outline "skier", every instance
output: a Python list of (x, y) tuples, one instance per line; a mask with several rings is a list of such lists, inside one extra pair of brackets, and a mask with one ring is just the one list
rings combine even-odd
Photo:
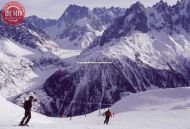
[[(27, 125), (29, 121), (31, 118), (31, 110), (32, 106), (33, 96), (31, 96), (28, 98), (30, 99), (24, 102), (25, 115), (21, 121), (19, 125), (22, 126), (23, 126)], [(26, 121), (25, 122), (25, 120), (26, 120)]]
[(112, 115), (109, 109), (104, 113), (104, 114), (106, 118), (105, 119), (104, 124), (108, 124), (110, 117), (112, 117)]

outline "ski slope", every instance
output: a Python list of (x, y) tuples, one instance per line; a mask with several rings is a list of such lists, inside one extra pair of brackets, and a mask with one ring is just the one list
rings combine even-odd
[(94, 112), (86, 116), (82, 116), (74, 117), (70, 120), (70, 118), (50, 118), (36, 113), (32, 113), (32, 118), (29, 124), (29, 127), (21, 127), (17, 126), (22, 116), (16, 117), (23, 114), (23, 109), (11, 103), (4, 99), (5, 98), (0, 97), (1, 108), (0, 113), (0, 129), (30, 129), (28, 128), (35, 129), (190, 129), (190, 99), (189, 95), (190, 91), (190, 88), (177, 88), (175, 89), (169, 89), (148, 91), (143, 93), (133, 94), (129, 96), (123, 97), (121, 101), (120, 101), (111, 107), (111, 111), (115, 113), (114, 117), (112, 117), (108, 125), (103, 125), (104, 116), (103, 118), (102, 113), (106, 111), (106, 109), (102, 109), (99, 115), (99, 111)]

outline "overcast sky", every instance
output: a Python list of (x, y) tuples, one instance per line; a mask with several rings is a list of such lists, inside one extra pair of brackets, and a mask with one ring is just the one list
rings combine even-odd
[[(135, 0), (134, 0), (16, 0), (24, 5), (26, 11), (26, 15), (28, 16), (32, 15), (36, 15), (43, 18), (58, 18), (62, 15), (64, 11), (70, 4), (74, 4), (78, 5), (85, 6), (89, 7), (91, 9), (95, 7), (112, 7), (110, 6), (119, 7), (127, 8), (128, 7), (135, 2)], [(145, 5), (146, 7), (154, 4), (160, 0), (136, 0), (137, 1), (139, 1)], [(0, 9), (2, 9), (4, 4), (12, 0), (0, 0)], [(175, 4), (177, 0), (163, 0), (166, 1), (171, 5), (171, 4)]]

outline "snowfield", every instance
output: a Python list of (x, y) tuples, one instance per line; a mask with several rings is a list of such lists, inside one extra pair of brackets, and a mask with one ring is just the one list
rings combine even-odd
[(70, 120), (70, 118), (50, 118), (36, 113), (32, 113), (32, 118), (29, 124), (29, 127), (21, 127), (17, 126), (20, 120), (24, 116), (18, 116), (23, 114), (23, 109), (13, 104), (1, 97), (0, 98), (1, 107), (0, 114), (0, 129), (21, 129), (19, 128), (26, 129), (30, 128), (33, 129), (190, 129), (190, 99), (189, 95), (190, 91), (190, 88), (176, 88), (174, 89), (154, 90), (141, 93), (133, 94), (129, 96), (123, 97), (121, 100), (111, 107), (111, 111), (115, 113), (114, 117), (112, 117), (109, 124), (104, 126), (103, 122), (104, 118), (102, 115), (102, 113), (107, 110), (105, 109), (100, 110), (101, 113), (99, 115), (99, 111), (94, 112), (86, 116), (82, 116), (74, 117)]

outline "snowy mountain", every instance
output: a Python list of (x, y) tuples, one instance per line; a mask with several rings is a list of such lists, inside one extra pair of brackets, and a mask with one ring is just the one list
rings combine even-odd
[[(190, 88), (176, 88), (174, 89), (154, 90), (141, 93), (133, 94), (129, 96), (123, 96), (122, 99), (115, 104), (110, 108), (114, 115), (110, 120), (109, 125), (103, 125), (104, 118), (102, 114), (107, 110), (102, 108), (100, 111), (96, 111), (92, 113), (85, 116), (72, 117), (72, 119), (68, 118), (51, 118), (32, 112), (32, 117), (28, 127), (22, 127), (24, 129), (29, 129), (27, 128), (36, 129), (50, 129), (54, 128), (59, 129), (65, 128), (70, 129), (76, 129), (74, 128), (82, 129), (86, 128), (91, 129), (97, 128), (104, 129), (110, 128), (119, 129), (127, 129), (125, 128), (133, 129), (137, 128), (146, 129), (150, 129), (154, 128), (161, 129), (165, 128), (170, 129), (188, 129), (190, 126), (189, 122), (190, 120), (190, 101), (189, 96)], [(17, 126), (21, 119), (23, 115), (23, 109), (5, 100), (4, 98), (0, 97), (1, 108), (0, 113), (0, 129), (18, 129), (22, 128)]]
[(190, 70), (190, 44), (189, 31), (190, 21), (189, 9), (190, 4), (189, 0), (183, 0), (170, 7), (166, 2), (160, 1), (152, 7), (146, 8), (139, 2), (135, 3), (129, 9), (113, 8), (96, 8), (91, 10), (86, 7), (82, 7), (75, 5), (70, 5), (58, 20), (46, 20), (38, 18), (34, 16), (28, 17), (24, 23), (16, 27), (6, 25), (0, 22), (0, 60), (1, 64), (0, 71), (1, 78), (0, 85), (0, 94), (17, 104), (22, 105), (24, 99), (29, 95), (33, 95), (39, 100), (34, 106), (34, 110), (49, 116), (76, 116), (86, 114), (102, 108), (107, 108), (122, 99), (123, 92), (128, 94), (142, 92), (149, 90), (161, 88), (163, 89), (170, 88), (185, 87), (189, 86)]
[(62, 16), (58, 19), (56, 24), (52, 26), (48, 27), (44, 29), (49, 36), (63, 48), (72, 49), (83, 49), (89, 46), (89, 45), (96, 37), (101, 35), (103, 32), (111, 23), (115, 18), (124, 14), (125, 10), (126, 9), (119, 8), (115, 8), (113, 7), (108, 9), (104, 8), (95, 8), (91, 10), (86, 7), (82, 7), (75, 5), (70, 5), (65, 11)]
[(45, 32), (40, 29), (39, 29), (35, 27), (31, 24), (26, 23), (26, 22), (22, 24), (17, 27), (7, 25), (0, 21), (0, 34), (1, 38), (8, 38), (12, 39), (16, 41), (18, 41), (23, 45), (29, 46), (29, 47), (33, 48), (37, 48), (37, 47), (42, 45), (43, 44), (45, 40), (50, 40), (49, 36), (45, 34)]
[(51, 26), (56, 24), (57, 22), (57, 20), (53, 19), (43, 19), (38, 17), (34, 15), (32, 16), (26, 17), (25, 20), (29, 23), (31, 23), (37, 27), (43, 30), (44, 29)]
[[(190, 44), (189, 31), (188, 27), (190, 23), (188, 20), (190, 18), (187, 14), (190, 2), (187, 0), (183, 0), (172, 6), (162, 1), (156, 4), (153, 7), (145, 8), (139, 1), (126, 10), (125, 14), (117, 17), (107, 28), (100, 37), (96, 37), (84, 51), (77, 57), (75, 62), (71, 62), (69, 68), (59, 70), (49, 77), (41, 88), (28, 92), (22, 95), (17, 96), (14, 102), (19, 103), (27, 95), (31, 94), (39, 98), (40, 102), (36, 106), (36, 110), (50, 116), (72, 116), (86, 114), (101, 108), (105, 108), (108, 107), (121, 99), (121, 95), (123, 92), (136, 93), (148, 90), (162, 88), (172, 88), (189, 86), (190, 70), (190, 61), (189, 57), (190, 53)], [(69, 19), (71, 24), (79, 19), (85, 19), (90, 11), (87, 7), (75, 7), (73, 4), (65, 12), (60, 21), (64, 19), (64, 17)], [(74, 9), (77, 8), (81, 14), (76, 17), (69, 16), (67, 15), (72, 14)], [(67, 26), (65, 22), (61, 22), (59, 28), (64, 28)], [(49, 28), (54, 34), (60, 33), (54, 30), (53, 26)], [(100, 12), (95, 9), (93, 11), (100, 15), (101, 15), (102, 8)], [(89, 25), (87, 21), (86, 25), (78, 24), (84, 26)], [(70, 32), (71, 28), (66, 32)], [(70, 34), (73, 36), (76, 34)], [(65, 32), (64, 35), (68, 33)], [(41, 107), (43, 108), (41, 112)]]
[(184, 32), (182, 31), (189, 32), (189, 28), (190, 24), (189, 19), (190, 19), (188, 7), (190, 3), (188, 0), (183, 0), (179, 2), (176, 5), (170, 6), (165, 2), (161, 1), (153, 6), (146, 9), (140, 2), (138, 2), (134, 4), (128, 9), (127, 10), (125, 15), (117, 19), (104, 33), (101, 39), (101, 44), (102, 46), (105, 42), (109, 42), (112, 39), (116, 38), (116, 39), (126, 35), (135, 30), (136, 31), (140, 31), (145, 33), (148, 32), (156, 30), (157, 31), (165, 31), (170, 34), (174, 33), (178, 33), (179, 34)]
[(74, 51), (62, 49), (53, 41), (50, 38), (44, 31), (31, 24), (26, 21), (18, 26), (11, 26), (7, 25), (0, 21), (0, 64), (1, 62), (0, 69), (0, 73), (1, 77), (0, 84), (0, 93), (5, 97), (12, 97), (16, 95), (20, 94), (40, 86), (44, 83), (47, 78), (61, 67), (69, 65), (63, 60), (62, 59), (77, 55), (81, 52), (78, 51)]
[(59, 44), (59, 46), (65, 49), (71, 49), (75, 50), (76, 49), (80, 50), (85, 48), (89, 46), (92, 41), (98, 36), (102, 35), (103, 31), (112, 23), (115, 18), (124, 14), (125, 10), (126, 9), (112, 7), (107, 9), (108, 8), (95, 8), (92, 10), (84, 6), (83, 7), (76, 5), (70, 5), (64, 12), (62, 16), (58, 19), (57, 20), (53, 19), (43, 19), (39, 18), (36, 16), (30, 16), (26, 18), (26, 21), (43, 30), (50, 36), (52, 40)]

